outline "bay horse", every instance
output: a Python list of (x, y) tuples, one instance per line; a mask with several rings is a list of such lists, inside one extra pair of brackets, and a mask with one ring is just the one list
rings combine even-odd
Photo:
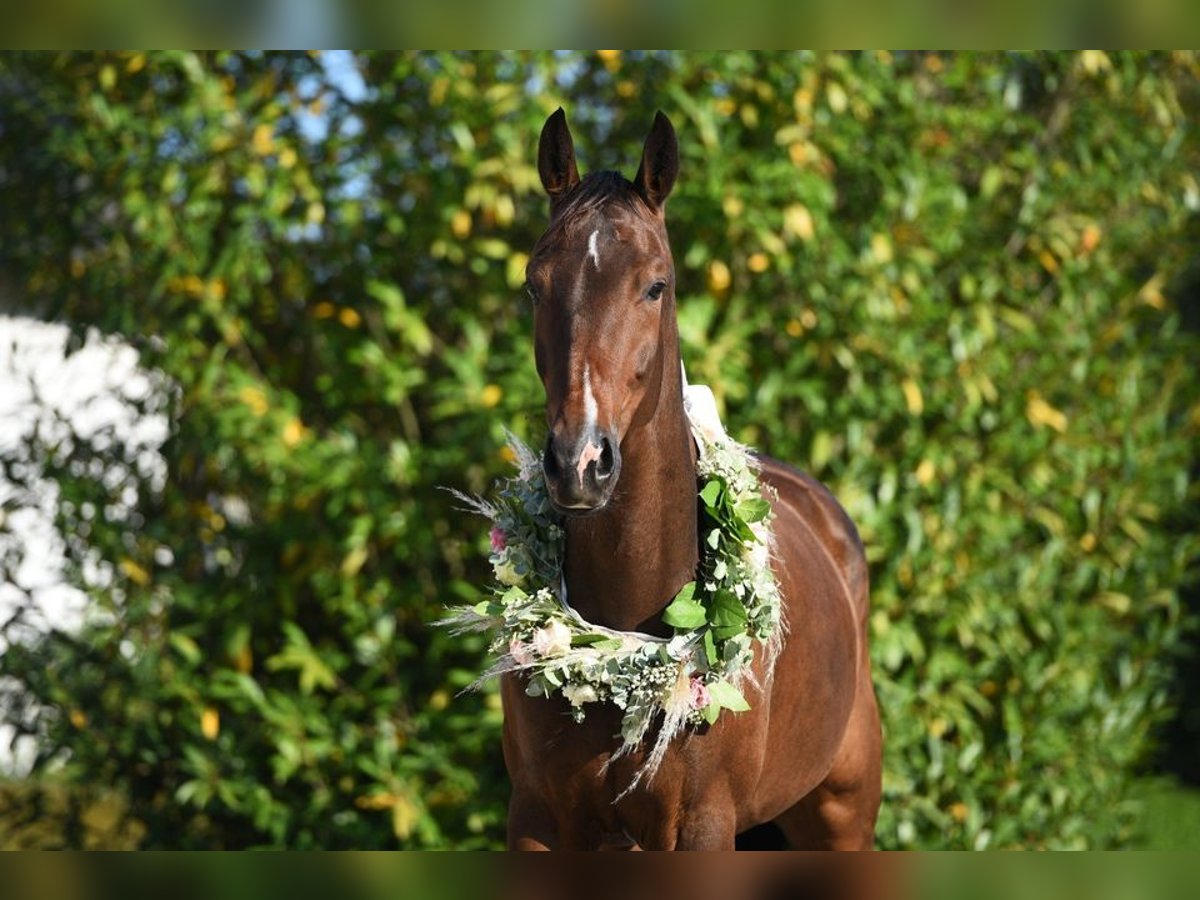
[[(773, 490), (774, 566), (790, 628), (771, 677), (764, 677), (761, 645), (753, 666), (762, 688), (749, 691), (750, 712), (723, 713), (713, 725), (690, 729), (672, 744), (654, 779), (621, 796), (644, 760), (643, 748), (615, 760), (621, 712), (610, 704), (597, 704), (582, 723), (573, 722), (563, 696), (529, 697), (518, 673), (502, 677), (504, 759), (512, 781), (507, 843), (514, 849), (733, 849), (737, 833), (773, 821), (793, 848), (871, 848), (881, 791), (881, 733), (868, 656), (868, 572), (861, 541), (847, 514), (820, 482), (778, 461), (761, 456), (761, 477)], [(565, 521), (564, 585), (570, 604), (588, 621), (614, 629), (670, 635), (660, 615), (682, 586), (696, 577), (699, 553), (696, 453), (685, 410), (675, 301), (676, 279), (663, 211), (677, 176), (680, 156), (674, 127), (660, 111), (645, 142), (640, 166), (632, 183), (616, 172), (578, 173), (572, 138), (561, 107), (547, 119), (540, 137), (537, 168), (550, 201), (549, 226), (533, 248), (527, 268), (527, 290), (534, 302), (535, 365), (545, 388), (549, 435), (542, 460), (549, 494)]]

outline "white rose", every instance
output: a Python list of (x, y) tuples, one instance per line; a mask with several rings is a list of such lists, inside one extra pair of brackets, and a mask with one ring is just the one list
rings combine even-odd
[(571, 641), (571, 633), (569, 628), (560, 621), (555, 620), (533, 633), (533, 646), (536, 653), (542, 657), (558, 656), (566, 653), (570, 649)]
[(578, 707), (589, 702), (594, 702), (599, 698), (596, 690), (591, 684), (571, 684), (563, 688), (563, 694), (573, 707)]

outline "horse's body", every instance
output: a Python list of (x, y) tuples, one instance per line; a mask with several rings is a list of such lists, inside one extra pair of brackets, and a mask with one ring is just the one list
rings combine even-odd
[[(614, 707), (598, 707), (577, 725), (563, 698), (528, 698), (518, 674), (503, 678), (504, 753), (513, 784), (508, 826), (510, 846), (518, 848), (732, 848), (737, 832), (773, 820), (793, 847), (870, 848), (880, 794), (880, 730), (867, 653), (868, 576), (861, 543), (846, 513), (819, 483), (781, 463), (763, 458), (762, 478), (775, 489), (774, 555), (789, 631), (770, 678), (759, 653), (754, 664), (763, 690), (749, 689), (750, 712), (722, 714), (712, 727), (693, 730), (675, 741), (655, 777), (618, 800), (643, 761), (641, 750), (607, 764), (619, 744), (620, 716)], [(538, 165), (551, 199), (551, 227), (535, 249), (528, 272), (531, 290), (539, 299), (535, 323), (538, 368), (546, 388), (550, 434), (544, 462), (550, 495), (567, 515), (565, 582), (571, 604), (588, 620), (613, 628), (668, 634), (659, 615), (684, 583), (694, 579), (699, 555), (695, 451), (683, 407), (673, 275), (661, 210), (678, 168), (675, 135), (664, 116), (657, 117), (633, 184), (607, 172), (580, 181), (562, 111), (547, 120)]]

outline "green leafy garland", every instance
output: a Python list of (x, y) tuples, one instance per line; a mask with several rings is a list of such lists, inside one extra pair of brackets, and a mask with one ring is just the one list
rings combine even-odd
[(498, 584), (491, 600), (452, 609), (446, 623), (460, 631), (494, 633), (491, 649), (500, 658), (474, 685), (510, 671), (523, 675), (529, 696), (563, 695), (577, 721), (583, 721), (588, 704), (610, 702), (623, 711), (620, 746), (614, 760), (640, 745), (660, 711), (665, 714), (654, 745), (627, 791), (655, 773), (672, 739), (689, 724), (715, 723), (722, 710), (749, 710), (742, 685), (753, 680), (754, 643), (763, 644), (768, 679), (781, 643), (781, 597), (770, 565), (771, 511), (749, 452), (719, 429), (692, 427), (700, 450), (698, 473), (703, 553), (696, 580), (685, 585), (663, 612), (663, 621), (676, 631), (670, 638), (613, 630), (586, 622), (567, 604), (562, 569), (565, 532), (562, 519), (550, 502), (540, 464), (529, 448), (511, 435), (509, 444), (518, 460), (519, 476), (502, 481), (495, 501), (455, 494), (493, 521), (491, 561)]

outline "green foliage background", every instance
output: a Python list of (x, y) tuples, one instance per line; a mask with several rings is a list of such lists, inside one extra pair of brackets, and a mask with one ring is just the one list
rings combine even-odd
[[(567, 107), (582, 167), (632, 169), (655, 108), (665, 109), (681, 134), (682, 175), (669, 209), (689, 378), (713, 385), (734, 435), (821, 477), (859, 523), (872, 562), (874, 670), (886, 728), (885, 797), (877, 836), (882, 847), (1108, 847), (1128, 842), (1136, 806), (1127, 786), (1171, 704), (1168, 684), (1186, 619), (1178, 591), (1196, 557), (1194, 454), (1200, 417), (1196, 342), (1182, 331), (1175, 298), (1193, 277), (1199, 206), (1196, 54), (807, 54), (600, 53), (356, 55), (363, 90), (338, 71), (347, 60), (306, 54), (5, 54), (0, 66), (0, 271), (48, 316), (134, 343), (161, 388), (129, 402), (169, 416), (165, 482), (157, 485), (120, 442), (38, 439), (3, 459), (17, 508), (36, 472), (57, 480), (72, 582), (86, 586), (95, 610), (82, 632), (21, 637), (15, 620), (0, 667), (5, 717), (39, 740), (35, 773), (5, 791), (9, 810), (39, 802), (39, 790), (116, 791), (121, 843), (152, 847), (490, 847), (502, 840), (505, 791), (495, 694), (455, 696), (480, 668), (482, 647), (430, 628), (446, 600), (473, 598), (486, 576), (486, 532), (437, 486), (482, 490), (504, 470), (503, 428), (539, 440), (541, 392), (532, 364), (522, 265), (546, 215), (534, 165), (539, 126), (559, 103)], [(62, 804), (65, 843), (95, 843), (85, 803)], [(99, 559), (112, 575), (88, 585), (83, 566)]]

